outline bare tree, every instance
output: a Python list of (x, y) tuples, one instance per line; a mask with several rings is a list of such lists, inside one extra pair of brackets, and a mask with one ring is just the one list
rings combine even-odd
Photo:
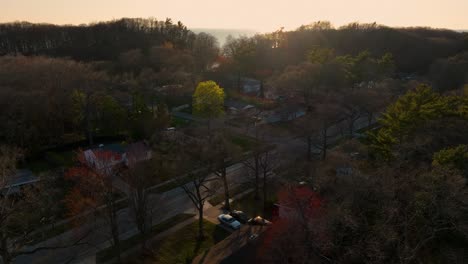
[(40, 229), (46, 227), (47, 222), (50, 218), (52, 209), (57, 204), (56, 200), (51, 199), (51, 191), (47, 187), (50, 183), (45, 176), (41, 177), (40, 181), (28, 186), (24, 186), (20, 187), (16, 186), (14, 180), (17, 173), (16, 164), (17, 160), (23, 155), (19, 149), (2, 145), (0, 148), (0, 261), (7, 264), (13, 262), (16, 257), (23, 255), (30, 255), (40, 251), (60, 249), (80, 245), (87, 244), (82, 240), (87, 237), (88, 233), (82, 234), (82, 236), (69, 244), (54, 244), (38, 246), (31, 246)]
[(98, 215), (102, 216), (108, 226), (112, 244), (119, 260), (120, 260), (120, 245), (118, 215), (119, 207), (118, 202), (119, 192), (114, 186), (113, 181), (122, 171), (121, 155), (113, 152), (97, 150), (91, 154), (81, 151), (78, 155), (79, 166), (74, 167), (68, 170), (67, 176), (76, 182), (75, 186), (65, 199), (68, 208), (71, 215), (79, 215), (85, 212), (91, 211)]
[(215, 190), (208, 186), (209, 182), (218, 180), (212, 176), (211, 172), (214, 170), (211, 168), (212, 163), (211, 153), (209, 149), (209, 145), (205, 144), (203, 140), (194, 141), (180, 147), (184, 149), (180, 155), (181, 164), (189, 165), (190, 172), (185, 176), (178, 179), (181, 187), (190, 199), (198, 212), (198, 222), (199, 226), (198, 235), (198, 240), (203, 240), (205, 236), (204, 233), (203, 214), (204, 205), (207, 200), (208, 199), (215, 194)]
[(263, 110), (257, 110), (251, 115), (246, 115), (247, 123), (247, 131), (249, 127), (253, 127), (254, 131), (255, 139), (255, 144), (252, 155), (252, 159), (247, 159), (243, 161), (244, 166), (250, 170), (254, 175), (254, 189), (255, 187), (254, 195), (255, 193), (254, 199), (257, 200), (260, 198), (259, 193), (259, 188), (260, 182), (259, 184), (260, 169), (259, 164), (260, 156), (262, 152), (262, 147), (259, 140), (259, 128), (258, 123), (260, 120), (260, 116)]
[(213, 172), (222, 182), (224, 193), (224, 209), (230, 210), (230, 203), (229, 182), (227, 176), (227, 168), (233, 161), (241, 155), (241, 148), (231, 142), (227, 139), (224, 131), (219, 131), (214, 134), (210, 140), (210, 164), (209, 166), (214, 168)]
[(151, 227), (153, 210), (152, 205), (150, 202), (150, 193), (146, 190), (152, 183), (155, 172), (153, 170), (151, 161), (147, 160), (151, 155), (150, 150), (142, 143), (135, 143), (137, 144), (132, 144), (127, 152), (128, 169), (125, 174), (127, 182), (130, 188), (128, 195), (129, 195), (129, 199), (130, 207), (133, 213), (134, 220), (141, 235), (142, 241), (142, 249), (146, 247), (147, 232), (150, 225)]
[(320, 150), (322, 160), (326, 160), (327, 151), (330, 147), (330, 143), (329, 141), (334, 135), (331, 130), (336, 125), (342, 121), (342, 110), (339, 105), (332, 101), (330, 101), (323, 103), (315, 105), (314, 117), (306, 117), (306, 131), (310, 132), (307, 134), (308, 150), (308, 159), (309, 161), (311, 156), (312, 150), (312, 146)]
[(198, 212), (198, 228), (199, 226), (198, 235), (198, 239), (203, 240), (205, 236), (204, 233), (203, 217), (204, 209), (204, 205), (207, 199), (208, 199), (216, 192), (209, 188), (207, 184), (211, 180), (208, 173), (191, 173), (189, 174), (190, 180), (188, 183), (184, 184), (181, 186), (192, 202), (196, 208)]
[(262, 186), (263, 196), (263, 200), (264, 214), (266, 214), (267, 206), (267, 190), (268, 192), (267, 185), (268, 179), (272, 174), (274, 169), (277, 164), (276, 153), (273, 151), (275, 150), (267, 149), (266, 150), (259, 158), (259, 165), (262, 171), (263, 177), (262, 176), (263, 182)]

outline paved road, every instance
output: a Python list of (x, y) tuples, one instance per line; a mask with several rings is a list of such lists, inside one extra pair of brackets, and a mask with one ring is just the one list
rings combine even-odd
[[(97, 251), (110, 245), (109, 240), (108, 222), (101, 218), (96, 218), (93, 222), (73, 229), (61, 235), (38, 244), (28, 249), (46, 246), (68, 245), (72, 244), (85, 234), (91, 233), (81, 242), (85, 242), (89, 244), (60, 249), (56, 249), (47, 251), (40, 251), (34, 254), (20, 256), (15, 259), (15, 263), (94, 263), (94, 257)], [(182, 188), (178, 187), (161, 194), (150, 196), (151, 204), (155, 205), (153, 212), (153, 225), (161, 222), (180, 213), (197, 213), (191, 201), (185, 193)], [(125, 208), (119, 211), (118, 217), (121, 239), (130, 237), (138, 233), (135, 223), (133, 222), (129, 208)], [(240, 183), (245, 180), (246, 175), (242, 164), (236, 164), (231, 166), (227, 170), (227, 175), (231, 184), (235, 185)], [(211, 206), (207, 203), (206, 210)]]

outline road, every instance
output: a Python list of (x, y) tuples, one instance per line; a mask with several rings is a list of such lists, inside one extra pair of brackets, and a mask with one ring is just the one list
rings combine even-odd
[[(30, 255), (23, 255), (16, 258), (14, 263), (94, 263), (96, 254), (99, 250), (110, 246), (109, 242), (110, 238), (107, 221), (101, 218), (96, 218), (91, 223), (83, 224), (73, 229), (58, 236), (28, 248), (25, 250), (32, 250), (39, 247), (45, 247), (71, 245), (84, 235), (89, 234), (80, 242), (88, 243), (71, 247), (59, 249), (40, 251)], [(154, 225), (181, 213), (196, 213), (195, 207), (182, 188), (178, 187), (161, 194), (154, 194), (150, 196), (151, 204), (156, 205), (153, 211), (153, 215), (152, 224)], [(118, 215), (119, 231), (122, 239), (130, 237), (138, 233), (136, 226), (132, 219), (130, 209), (125, 207), (119, 211)], [(246, 180), (244, 172), (243, 165), (238, 163), (231, 166), (227, 169), (227, 176), (230, 183), (234, 186)], [(207, 202), (205, 210), (212, 206)]]
[[(47, 240), (27, 249), (32, 250), (39, 247), (43, 247), (71, 245), (85, 234), (91, 233), (81, 241), (88, 243), (67, 248), (44, 251), (39, 251), (33, 254), (20, 256), (15, 259), (15, 263), (94, 263), (95, 255), (99, 250), (110, 246), (109, 242), (110, 238), (107, 222), (101, 218), (96, 218), (90, 223), (83, 224), (54, 238)], [(178, 187), (161, 194), (155, 194), (150, 197), (151, 204), (158, 205), (154, 208), (152, 221), (153, 225), (161, 222), (171, 217), (181, 213), (197, 213), (191, 201), (185, 193), (182, 188)], [(289, 159), (303, 155), (305, 151), (304, 139), (298, 137), (293, 135), (283, 136), (275, 136), (266, 134), (265, 140), (270, 143), (277, 145), (277, 152), (282, 154), (282, 161), (286, 156)], [(128, 207), (119, 211), (118, 220), (121, 237), (123, 239), (130, 237), (138, 233), (136, 226), (132, 219), (131, 213)], [(246, 181), (247, 174), (244, 171), (242, 164), (236, 164), (228, 167), (227, 174), (231, 187)], [(340, 128), (338, 125), (331, 129), (331, 133), (336, 136), (329, 142), (331, 143), (341, 138)], [(367, 118), (361, 118), (355, 122), (355, 130), (362, 128), (367, 126)], [(209, 209), (210, 205), (208, 203), (205, 209)]]

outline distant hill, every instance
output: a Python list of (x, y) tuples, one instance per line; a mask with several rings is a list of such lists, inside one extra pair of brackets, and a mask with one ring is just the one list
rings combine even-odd
[(198, 33), (203, 32), (208, 33), (216, 37), (218, 40), (221, 46), (224, 44), (227, 36), (231, 35), (234, 37), (245, 36), (249, 37), (255, 35), (257, 32), (253, 30), (245, 29), (226, 29), (206, 28), (193, 28), (189, 30), (191, 30), (196, 33)]

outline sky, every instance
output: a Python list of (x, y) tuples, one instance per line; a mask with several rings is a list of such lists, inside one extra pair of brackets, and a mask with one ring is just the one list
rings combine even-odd
[(390, 26), (428, 26), (438, 28), (461, 29), (468, 29), (468, 0), (315, 0), (0, 0), (0, 22), (24, 21), (60, 24), (77, 24), (116, 19), (123, 17), (153, 17), (163, 20), (168, 16), (174, 21), (181, 21), (190, 28), (226, 28), (251, 29), (260, 32), (268, 32), (284, 27), (288, 29), (295, 29), (301, 25), (324, 20), (331, 21), (333, 25), (339, 26), (352, 22), (374, 22)]

